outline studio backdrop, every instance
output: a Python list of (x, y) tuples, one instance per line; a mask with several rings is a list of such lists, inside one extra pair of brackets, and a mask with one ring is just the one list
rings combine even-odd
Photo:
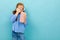
[(0, 0), (0, 40), (12, 40), (12, 31), (11, 33), (12, 29), (12, 24), (10, 20), (10, 16), (11, 16), (13, 10), (14, 10), (17, 3), (20, 2), (24, 3), (25, 7), (25, 12), (27, 13), (28, 23), (26, 28), (25, 33), (26, 40), (60, 40), (60, 0)]

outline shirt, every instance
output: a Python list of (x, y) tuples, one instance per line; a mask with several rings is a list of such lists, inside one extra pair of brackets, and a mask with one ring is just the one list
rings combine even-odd
[[(24, 33), (24, 32), (26, 25), (26, 24), (20, 22), (20, 15), (19, 13), (17, 17), (14, 13), (13, 15), (12, 13), (11, 19), (12, 25), (12, 31)], [(16, 19), (17, 18), (17, 21)]]

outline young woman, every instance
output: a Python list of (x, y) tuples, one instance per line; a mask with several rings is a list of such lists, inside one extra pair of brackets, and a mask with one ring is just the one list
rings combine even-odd
[(12, 26), (12, 40), (25, 40), (24, 36), (24, 32), (26, 25), (26, 13), (24, 11), (24, 5), (22, 3), (18, 3), (16, 6), (16, 8), (13, 12), (12, 16), (11, 17), (11, 21), (13, 25)]

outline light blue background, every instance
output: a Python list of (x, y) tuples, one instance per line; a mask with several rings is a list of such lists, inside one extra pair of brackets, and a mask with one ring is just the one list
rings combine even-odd
[(26, 40), (60, 40), (60, 0), (20, 0), (22, 1), (18, 0), (0, 0), (0, 40), (12, 40), (12, 35), (11, 37), (12, 33), (11, 35), (12, 31), (11, 33), (12, 29), (12, 25), (10, 21), (10, 15), (11, 15), (13, 10), (14, 10), (17, 3), (19, 2), (23, 2), (25, 6), (25, 10), (27, 14), (28, 20), (28, 24), (25, 31)]

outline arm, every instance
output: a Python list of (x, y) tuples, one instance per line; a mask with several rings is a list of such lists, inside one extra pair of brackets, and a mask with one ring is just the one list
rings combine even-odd
[(15, 22), (18, 15), (20, 11), (18, 7), (16, 10), (16, 13), (11, 16), (11, 20), (13, 24)]
[(14, 14), (12, 14), (11, 18), (11, 22), (14, 23), (15, 22), (18, 15), (18, 13)]
[(17, 16), (13, 14), (11, 17), (11, 22), (14, 23), (15, 21)]
[(26, 24), (26, 13), (24, 12), (22, 12), (20, 16), (20, 22)]
[(24, 25), (25, 27), (27, 24), (27, 16), (25, 12), (21, 12), (20, 18), (20, 22), (25, 24)]

